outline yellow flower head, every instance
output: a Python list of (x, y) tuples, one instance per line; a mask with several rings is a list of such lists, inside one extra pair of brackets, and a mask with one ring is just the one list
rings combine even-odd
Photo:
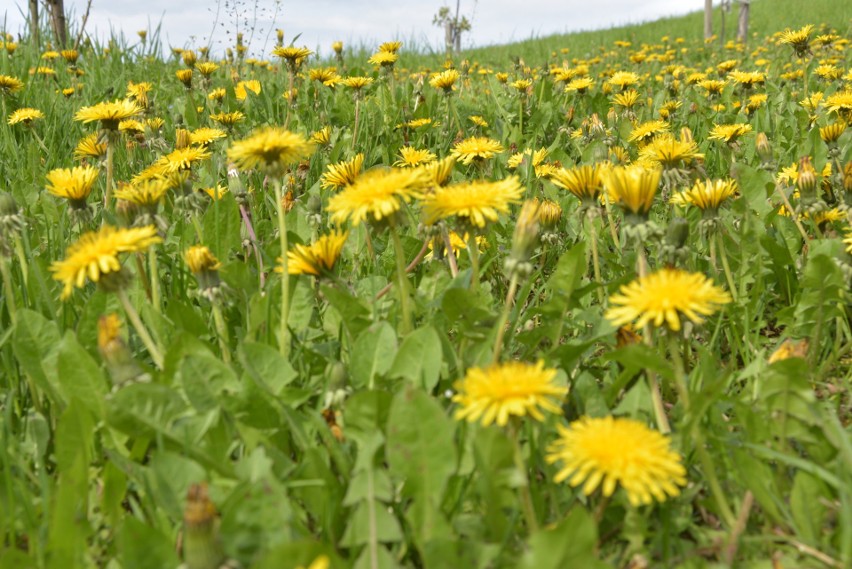
[(621, 287), (620, 292), (610, 297), (610, 308), (604, 315), (614, 326), (621, 326), (632, 322), (638, 330), (648, 322), (657, 327), (666, 324), (671, 331), (681, 330), (681, 316), (685, 317), (697, 324), (703, 323), (703, 317), (713, 314), (723, 305), (732, 301), (730, 295), (702, 274), (698, 273), (691, 273), (678, 269), (666, 268), (641, 278)]
[(321, 188), (326, 189), (330, 188), (337, 189), (353, 183), (360, 173), (363, 165), (364, 157), (364, 153), (359, 153), (350, 160), (329, 165), (326, 171), (321, 177)]
[(213, 73), (219, 69), (219, 65), (215, 63), (211, 62), (201, 62), (195, 64), (195, 69), (199, 71), (203, 77), (207, 78), (211, 76)]
[(101, 127), (107, 130), (116, 130), (120, 121), (130, 118), (138, 114), (143, 110), (136, 102), (124, 99), (112, 102), (104, 102), (91, 106), (81, 108), (75, 115), (74, 120), (86, 123), (97, 121), (101, 122)]
[(55, 262), (50, 266), (54, 279), (62, 282), (64, 286), (61, 298), (65, 301), (71, 294), (74, 287), (81, 288), (85, 286), (87, 279), (98, 283), (103, 277), (121, 271), (121, 263), (118, 256), (122, 253), (144, 251), (151, 245), (162, 241), (153, 225), (144, 227), (125, 229), (105, 225), (96, 232), (89, 232), (81, 236), (75, 243), (68, 247), (64, 260)]
[(191, 132), (190, 137), (190, 144), (197, 145), (205, 147), (216, 141), (226, 137), (227, 136), (225, 132), (219, 129), (206, 127), (203, 127)]
[(381, 52), (392, 53), (396, 54), (402, 46), (402, 41), (389, 41), (388, 42), (384, 42), (378, 47), (378, 51)]
[(267, 127), (256, 131), (247, 138), (233, 144), (227, 153), (229, 159), (236, 164), (237, 168), (243, 171), (258, 168), (264, 169), (273, 174), (281, 174), (288, 164), (294, 163), (306, 158), (312, 154), (314, 147), (312, 143), (306, 140), (302, 136), (279, 127)]
[(461, 183), (438, 188), (423, 200), (424, 223), (431, 225), (439, 220), (455, 216), (461, 218), (469, 224), (481, 228), (489, 221), (496, 221), (501, 213), (508, 213), (509, 205), (520, 201), (524, 189), (516, 175), (499, 181), (478, 181)]
[(77, 159), (83, 159), (88, 158), (99, 159), (106, 155), (106, 142), (100, 142), (98, 133), (91, 133), (80, 140), (77, 145), (74, 151), (74, 157)]
[(290, 66), (294, 66), (306, 58), (313, 53), (311, 50), (306, 47), (285, 46), (278, 46), (273, 49), (272, 54), (285, 60)]
[(802, 57), (810, 52), (810, 35), (815, 27), (809, 24), (800, 29), (795, 31), (787, 29), (780, 34), (779, 43), (783, 45), (788, 45), (792, 47), (798, 57)]
[(544, 367), (544, 363), (540, 361), (535, 364), (513, 361), (491, 365), (483, 368), (477, 367), (469, 368), (464, 378), (456, 382), (454, 386), (458, 393), (452, 398), (459, 406), (454, 416), (458, 420), (466, 420), (470, 422), (481, 422), (485, 427), (495, 423), (499, 426), (506, 426), (512, 416), (520, 418), (528, 416), (541, 422), (544, 418), (542, 411), (561, 414), (560, 404), (567, 394), (568, 388), (553, 383), (558, 370)]
[(240, 111), (234, 111), (232, 112), (224, 112), (210, 115), (210, 119), (226, 127), (231, 127), (245, 119), (245, 114)]
[(672, 201), (681, 200), (684, 205), (691, 205), (697, 207), (703, 211), (708, 211), (712, 212), (716, 211), (723, 202), (737, 193), (738, 189), (738, 183), (734, 180), (699, 180), (689, 189), (681, 193), (676, 197), (673, 196)]
[(451, 156), (439, 160), (430, 162), (419, 167), (426, 173), (427, 178), (431, 185), (440, 187), (446, 185), (449, 181), (455, 165), (455, 158)]
[(695, 159), (703, 158), (703, 154), (699, 153), (697, 145), (694, 141), (685, 141), (679, 140), (670, 135), (663, 135), (657, 137), (651, 142), (642, 148), (639, 155), (640, 160), (658, 164), (666, 169), (674, 168), (691, 163)]
[(35, 120), (44, 118), (44, 114), (40, 110), (32, 108), (20, 108), (10, 114), (8, 121), (9, 126), (21, 123), (25, 125), (29, 125)]
[(209, 151), (202, 147), (186, 147), (177, 149), (162, 157), (156, 162), (161, 165), (163, 174), (169, 174), (177, 172), (181, 170), (188, 170), (196, 162), (208, 159), (211, 155)]
[(250, 80), (246, 81), (241, 81), (236, 84), (234, 88), (235, 94), (235, 98), (239, 101), (245, 101), (248, 95), (248, 92), (252, 92), (256, 95), (260, 95), (262, 88), (260, 82), (257, 80)]
[(338, 76), (337, 73), (337, 69), (334, 67), (320, 67), (311, 69), (308, 76), (310, 80), (314, 81), (318, 81), (324, 83)]
[(823, 104), (826, 109), (830, 112), (834, 112), (848, 120), (848, 119), (852, 118), (852, 90), (845, 90), (847, 91), (837, 92), (826, 98)]
[(636, 142), (641, 146), (651, 141), (659, 134), (669, 131), (669, 125), (666, 121), (660, 120), (653, 120), (641, 124), (635, 127), (630, 134), (628, 138), (628, 142)]
[(23, 82), (16, 78), (11, 76), (0, 74), (0, 95), (9, 95), (15, 93), (23, 88)]
[(713, 140), (718, 140), (729, 144), (733, 144), (741, 137), (753, 131), (751, 124), (731, 124), (729, 125), (715, 125), (711, 130), (708, 139)]
[[(290, 275), (306, 275), (321, 276), (331, 273), (339, 257), (348, 236), (348, 232), (335, 231), (329, 234), (319, 237), (316, 242), (308, 246), (302, 245), (296, 245), (287, 253), (288, 257), (287, 270)], [(283, 272), (283, 267), (280, 265), (275, 268), (275, 272)]]
[(322, 146), (325, 146), (329, 144), (331, 140), (332, 130), (330, 126), (326, 126), (321, 129), (313, 133), (310, 140), (315, 144)]
[(393, 52), (379, 51), (374, 54), (368, 59), (368, 63), (369, 63), (383, 67), (389, 67), (394, 65), (398, 59), (399, 56)]
[(630, 89), (628, 90), (614, 95), (612, 102), (616, 106), (626, 110), (630, 110), (640, 102), (640, 95), (636, 90)]
[(618, 71), (612, 75), (608, 82), (611, 86), (616, 87), (623, 91), (628, 87), (639, 83), (639, 77), (636, 73), (630, 72)]
[(492, 158), (494, 154), (502, 152), (504, 148), (498, 141), (485, 137), (471, 137), (461, 141), (454, 146), (450, 154), (464, 164), (469, 165), (475, 160), (479, 161)]
[(192, 85), (193, 71), (190, 67), (185, 69), (180, 69), (175, 72), (176, 77), (188, 90)]
[(332, 222), (339, 224), (349, 220), (356, 226), (365, 220), (378, 221), (392, 217), (401, 207), (403, 202), (407, 203), (422, 196), (422, 190), (428, 182), (424, 172), (419, 169), (386, 169), (376, 168), (362, 174), (350, 185), (329, 200), (327, 210), (331, 215)]
[(588, 77), (582, 77), (571, 80), (565, 87), (565, 92), (575, 92), (580, 94), (584, 94), (591, 88), (595, 85), (594, 80)]
[(427, 149), (419, 149), (409, 146), (405, 146), (400, 149), (400, 155), (401, 159), (395, 162), (393, 165), (399, 167), (413, 167), (433, 162), (436, 160), (436, 155)]
[(629, 502), (635, 506), (652, 503), (654, 499), (661, 502), (680, 493), (678, 486), (686, 486), (686, 472), (680, 456), (671, 449), (669, 438), (633, 419), (608, 417), (598, 418), (584, 417), (572, 423), (569, 427), (559, 426), (559, 438), (550, 446), (547, 461), (551, 463), (562, 462), (561, 468), (554, 478), (556, 482), (568, 481), (571, 486), (577, 487), (582, 485), (582, 492), (589, 496), (600, 487), (605, 498), (611, 496), (619, 485), (625, 490)]
[(369, 77), (357, 76), (350, 76), (342, 79), (341, 83), (346, 86), (358, 92), (362, 89), (370, 85), (373, 81), (373, 79)]
[(186, 250), (184, 254), (184, 259), (191, 272), (195, 275), (212, 272), (217, 270), (221, 267), (221, 263), (209, 249), (208, 247), (201, 245), (195, 245)]
[(114, 195), (116, 199), (123, 200), (141, 206), (152, 206), (160, 203), (165, 195), (171, 187), (170, 181), (160, 178), (155, 178), (137, 183), (125, 185), (116, 190)]
[(549, 178), (551, 182), (560, 187), (567, 190), (579, 199), (585, 201), (592, 201), (596, 198), (600, 191), (603, 184), (600, 165), (595, 165), (585, 165), (579, 166), (569, 169), (562, 168), (558, 169), (551, 174)]
[(845, 238), (843, 240), (844, 245), (845, 243), (847, 253), (852, 254), (852, 228), (847, 229)]
[(434, 75), (429, 82), (432, 87), (442, 89), (445, 94), (450, 92), (455, 89), (455, 85), (460, 76), (459, 72), (454, 69), (449, 69)]
[(649, 169), (641, 165), (612, 167), (604, 176), (604, 181), (608, 188), (608, 192), (612, 199), (629, 213), (643, 216), (647, 214), (651, 207), (658, 188), (661, 176), (661, 169)]
[(97, 179), (99, 171), (95, 167), (85, 166), (68, 169), (54, 169), (46, 175), (48, 182), (47, 188), (48, 192), (55, 196), (63, 198), (73, 202), (84, 202), (90, 194), (93, 186)]

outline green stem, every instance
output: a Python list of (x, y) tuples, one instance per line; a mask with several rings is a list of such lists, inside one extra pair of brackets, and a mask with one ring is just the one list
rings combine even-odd
[(517, 274), (513, 272), (510, 281), (509, 287), (504, 305), (499, 319), (497, 323), (497, 327), (496, 336), (493, 348), (492, 362), (496, 364), (499, 360), (503, 344), (503, 340), (506, 330), (506, 326), (511, 310), (514, 305), (514, 299), (518, 286), (518, 279)]
[(455, 253), (453, 249), (448, 230), (447, 231), (446, 225), (442, 225), (441, 234), (445, 245), (447, 258), (449, 265), (452, 277), (455, 278), (458, 276), (458, 265)]
[(0, 275), (2, 275), (4, 291), (5, 301), (12, 325), (16, 324), (16, 308), (14, 292), (11, 281), (11, 275), (9, 269), (8, 259), (4, 256), (0, 258)]
[(523, 483), (518, 489), (519, 499), (520, 505), (530, 533), (536, 533), (539, 527), (531, 497), (529, 486), (529, 480), (527, 467), (524, 461), (520, 443), (517, 425), (515, 422), (510, 422), (508, 426), (508, 434), (513, 446), (513, 452), (514, 464), (523, 477)]
[(151, 293), (152, 303), (155, 310), (158, 314), (162, 312), (160, 286), (156, 251), (154, 247), (150, 247), (148, 251), (150, 276), (151, 280)]
[(469, 290), (476, 292), (478, 290), (479, 280), (479, 251), (475, 233), (471, 231), (468, 237), (468, 245), (467, 247), (471, 262), (471, 278)]
[(226, 324), (225, 323), (221, 309), (218, 303), (214, 302), (212, 305), (212, 312), (216, 329), (223, 360), (226, 364), (231, 362), (231, 354), (228, 346), (229, 342), (229, 336)]
[(605, 193), (604, 198), (604, 210), (606, 218), (607, 225), (609, 226), (611, 236), (615, 245), (620, 253), (622, 249), (620, 241), (614, 225), (613, 216), (611, 209), (611, 205), (608, 197)]
[(737, 302), (737, 289), (733, 279), (728, 259), (723, 237), (721, 231), (716, 233), (716, 238), (718, 241), (718, 248), (724, 272), (726, 278), (730, 293), (734, 302)]
[(164, 360), (161, 351), (157, 346), (142, 322), (138, 313), (130, 301), (124, 289), (119, 289), (116, 293), (123, 307), (128, 318), (146, 347), (154, 363), (158, 369), (162, 370)]
[(398, 280), (399, 282), (399, 295), (402, 313), (402, 322), (401, 329), (402, 335), (407, 335), (412, 329), (412, 319), (408, 283), (405, 265), (405, 256), (403, 248), (396, 225), (392, 224), (390, 228), (391, 236), (393, 240)]
[(356, 94), (355, 103), (355, 112), (353, 132), (352, 143), (352, 150), (354, 151), (356, 147), (359, 130), (360, 110), (360, 96)]
[(524, 101), (524, 97), (522, 94), (519, 98), (519, 133), (522, 138), (523, 135), (523, 120), (525, 108)]
[(107, 137), (106, 162), (106, 183), (104, 199), (104, 209), (109, 210), (112, 195), (114, 170), (114, 145), (112, 132), (109, 130)]
[(595, 222), (595, 217), (592, 209), (590, 209), (586, 216), (586, 219), (589, 225), (594, 277), (596, 284), (598, 284), (597, 293), (598, 298), (601, 305), (605, 304), (605, 298), (601, 276), (600, 264), (597, 239), (597, 234)]
[(282, 190), (280, 178), (276, 177), (273, 183), (275, 194), (282, 263), (282, 276), (281, 280), (282, 286), (281, 311), (281, 316), (279, 338), (279, 350), (283, 356), (287, 357), (289, 354), (289, 331), (288, 327), (289, 307), (289, 295), (288, 250), (288, 241), (285, 214), (282, 202)]

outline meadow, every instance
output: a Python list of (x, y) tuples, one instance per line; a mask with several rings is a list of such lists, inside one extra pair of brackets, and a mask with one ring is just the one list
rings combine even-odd
[(852, 566), (852, 33), (851, 10), (823, 0), (795, 12), (784, 2), (754, 2), (750, 43), (701, 39), (698, 15), (631, 28), (544, 38), (439, 57), (391, 39), (366, 51), (337, 44), (318, 54), (283, 33), (263, 57), (251, 57), (241, 37), (221, 55), (195, 45), (159, 52), (152, 32), (102, 45), (83, 40), (63, 49), (9, 36), (0, 39), (0, 413), (0, 569), (325, 568), (842, 568)]

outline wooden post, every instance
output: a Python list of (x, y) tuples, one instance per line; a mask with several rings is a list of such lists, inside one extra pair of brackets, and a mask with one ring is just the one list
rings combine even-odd
[(51, 24), (57, 44), (64, 49), (67, 42), (67, 26), (64, 8), (64, 0), (48, 0), (48, 4), (50, 11)]
[(38, 6), (38, 0), (29, 0), (30, 31), (31, 38), (35, 41), (36, 46), (40, 51), (40, 36)]
[(704, 15), (704, 39), (706, 40), (713, 36), (712, 25), (712, 18), (713, 0), (705, 0)]
[(750, 0), (740, 0), (740, 6), (738, 22), (737, 37), (737, 41), (744, 44), (747, 43), (749, 20)]

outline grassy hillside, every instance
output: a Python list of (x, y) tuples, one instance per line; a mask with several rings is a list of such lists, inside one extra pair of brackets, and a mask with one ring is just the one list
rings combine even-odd
[[(548, 56), (554, 51), (567, 48), (570, 54), (582, 57), (598, 46), (610, 46), (614, 40), (626, 40), (636, 43), (657, 42), (662, 37), (667, 35), (674, 39), (680, 37), (688, 41), (701, 39), (703, 35), (703, 12), (699, 10), (684, 16), (664, 18), (650, 22), (601, 30), (555, 35), (509, 44), (484, 47), (467, 51), (469, 59), (485, 63), (504, 63), (510, 56), (519, 56), (527, 60), (535, 60)], [(788, 27), (796, 28), (808, 24), (828, 24), (842, 34), (852, 27), (852, 3), (845, 0), (753, 0), (751, 7), (750, 27), (753, 38), (760, 38)], [(719, 7), (714, 12), (714, 33), (721, 34), (723, 15), (727, 39), (735, 36), (738, 6), (735, 2), (732, 11), (724, 15)]]

